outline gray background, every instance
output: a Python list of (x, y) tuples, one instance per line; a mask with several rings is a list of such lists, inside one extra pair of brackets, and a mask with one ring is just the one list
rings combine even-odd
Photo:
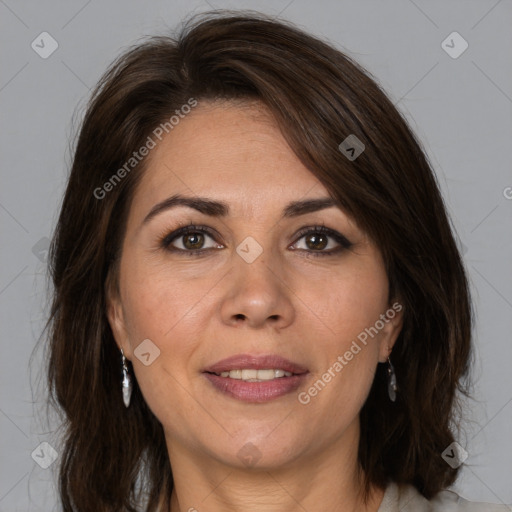
[[(470, 453), (454, 489), (468, 499), (512, 503), (512, 342), (512, 228), (512, 123), (512, 2), (508, 0), (421, 1), (403, 0), (314, 1), (308, 0), (250, 1), (124, 1), (74, 0), (30, 1), (0, 0), (1, 48), (0, 107), (2, 114), (0, 216), (2, 232), (0, 279), (1, 337), (0, 378), (0, 512), (58, 510), (54, 480), (57, 463), (44, 470), (36, 461), (52, 455), (48, 443), (60, 452), (54, 431), (58, 419), (44, 420), (45, 383), (41, 365), (42, 349), (34, 350), (48, 309), (45, 275), (45, 247), (54, 227), (71, 155), (69, 147), (91, 88), (119, 51), (145, 35), (164, 33), (190, 13), (215, 8), (249, 8), (282, 16), (345, 50), (376, 76), (421, 139), (439, 178), (452, 220), (457, 230), (471, 282), (477, 316), (475, 335), (475, 401), (468, 406), (470, 421), (465, 425), (466, 437), (458, 441)], [(457, 58), (452, 58), (440, 45), (451, 32), (458, 31), (470, 46)], [(58, 49), (44, 60), (30, 46), (44, 30), (58, 42)]]

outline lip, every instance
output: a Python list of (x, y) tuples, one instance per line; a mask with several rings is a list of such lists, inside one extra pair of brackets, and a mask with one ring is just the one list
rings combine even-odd
[(222, 377), (212, 373), (203, 373), (207, 380), (219, 391), (223, 394), (241, 401), (252, 403), (258, 403), (267, 402), (295, 391), (304, 383), (307, 373), (294, 375), (290, 377), (281, 377), (269, 381), (251, 382), (247, 382), (227, 377)]
[[(245, 402), (258, 403), (267, 402), (295, 391), (304, 381), (309, 371), (302, 366), (277, 355), (263, 355), (259, 356), (246, 354), (240, 354), (222, 360), (204, 369), (203, 374), (208, 381), (219, 391), (228, 396)], [(249, 382), (222, 376), (215, 374), (236, 369), (280, 369), (294, 374), (289, 377), (284, 376), (267, 381)]]
[(264, 355), (239, 354), (219, 361), (203, 370), (203, 372), (218, 373), (239, 369), (280, 369), (298, 375), (307, 373), (308, 369), (302, 366), (276, 354)]

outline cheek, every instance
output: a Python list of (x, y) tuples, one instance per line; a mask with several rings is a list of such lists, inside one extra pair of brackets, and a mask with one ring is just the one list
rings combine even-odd
[(312, 312), (309, 316), (315, 324), (314, 328), (319, 328), (327, 345), (331, 345), (338, 350), (341, 350), (367, 328), (374, 325), (387, 308), (388, 281), (384, 268), (377, 263), (362, 265), (354, 265), (337, 273), (331, 273), (327, 280), (325, 275), (311, 276), (305, 281), (297, 293), (307, 309)]
[(305, 405), (310, 414), (324, 417), (326, 422), (336, 426), (337, 431), (342, 431), (341, 424), (348, 424), (357, 416), (367, 397), (373, 381), (378, 362), (378, 337), (371, 338), (369, 335), (363, 343), (357, 336), (364, 330), (360, 326), (365, 324), (358, 321), (347, 325), (340, 325), (337, 336), (331, 335), (317, 350), (323, 353), (309, 381), (308, 386), (298, 398), (300, 403)]
[[(187, 373), (205, 326), (201, 322), (210, 317), (201, 313), (205, 301), (201, 301), (205, 294), (203, 287), (179, 280), (169, 275), (129, 262), (131, 271), (130, 278), (124, 280), (123, 300), (126, 326), (133, 354), (131, 358), (138, 383), (147, 403), (155, 413), (161, 405), (176, 406), (175, 400), (180, 396), (179, 382), (183, 382), (188, 378)], [(151, 364), (146, 365), (139, 355), (149, 351)]]
[[(176, 409), (186, 415), (186, 411), (198, 415), (188, 394), (184, 391), (183, 384), (188, 382), (190, 375), (190, 366), (205, 328), (200, 322), (209, 316), (201, 313), (204, 290), (199, 285), (191, 286), (185, 282), (172, 281), (158, 273), (139, 274), (140, 278), (125, 283), (125, 305), (130, 342), (134, 351), (132, 361), (136, 379), (146, 403), (158, 419), (165, 425), (176, 425), (182, 421), (176, 417)], [(139, 347), (148, 346), (153, 359), (153, 353), (158, 354), (149, 365), (145, 365), (137, 356), (142, 352)], [(142, 341), (150, 339), (151, 344), (140, 345)]]
[(202, 300), (210, 288), (205, 281), (191, 276), (180, 278), (179, 272), (172, 271), (167, 267), (153, 267), (143, 262), (127, 262), (131, 270), (131, 277), (125, 281), (125, 293), (124, 300), (129, 313), (127, 321), (131, 331), (136, 337), (144, 339), (154, 337), (155, 343), (170, 344), (177, 333), (200, 327), (200, 317), (199, 312), (202, 306)]
[(332, 420), (340, 421), (355, 416), (364, 402), (372, 384), (379, 357), (379, 340), (383, 331), (374, 327), (387, 309), (388, 280), (385, 271), (379, 264), (359, 269), (355, 268), (318, 287), (324, 291), (312, 293), (310, 287), (303, 289), (306, 304), (315, 305), (310, 309), (319, 315), (309, 315), (316, 327), (310, 326), (310, 332), (319, 329), (313, 338), (319, 356), (309, 388), (305, 390), (308, 396), (303, 396), (304, 401), (310, 400), (311, 405), (328, 416)]

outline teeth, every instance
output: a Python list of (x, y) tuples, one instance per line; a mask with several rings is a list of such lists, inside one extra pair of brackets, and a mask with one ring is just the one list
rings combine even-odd
[(281, 369), (262, 369), (258, 370), (254, 369), (239, 369), (235, 370), (227, 371), (219, 373), (221, 377), (230, 377), (228, 378), (243, 380), (249, 382), (255, 382), (266, 381), (271, 380), (275, 378), (288, 377), (292, 376), (292, 373), (285, 371)]

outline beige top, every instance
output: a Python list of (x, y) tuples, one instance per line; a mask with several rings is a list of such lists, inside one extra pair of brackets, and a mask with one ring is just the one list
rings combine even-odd
[(398, 485), (395, 483), (390, 483), (386, 489), (382, 502), (377, 512), (512, 512), (512, 505), (500, 505), (478, 502), (471, 502), (461, 497), (453, 491), (446, 490), (442, 491), (429, 501), (419, 493), (416, 488), (410, 485)]

